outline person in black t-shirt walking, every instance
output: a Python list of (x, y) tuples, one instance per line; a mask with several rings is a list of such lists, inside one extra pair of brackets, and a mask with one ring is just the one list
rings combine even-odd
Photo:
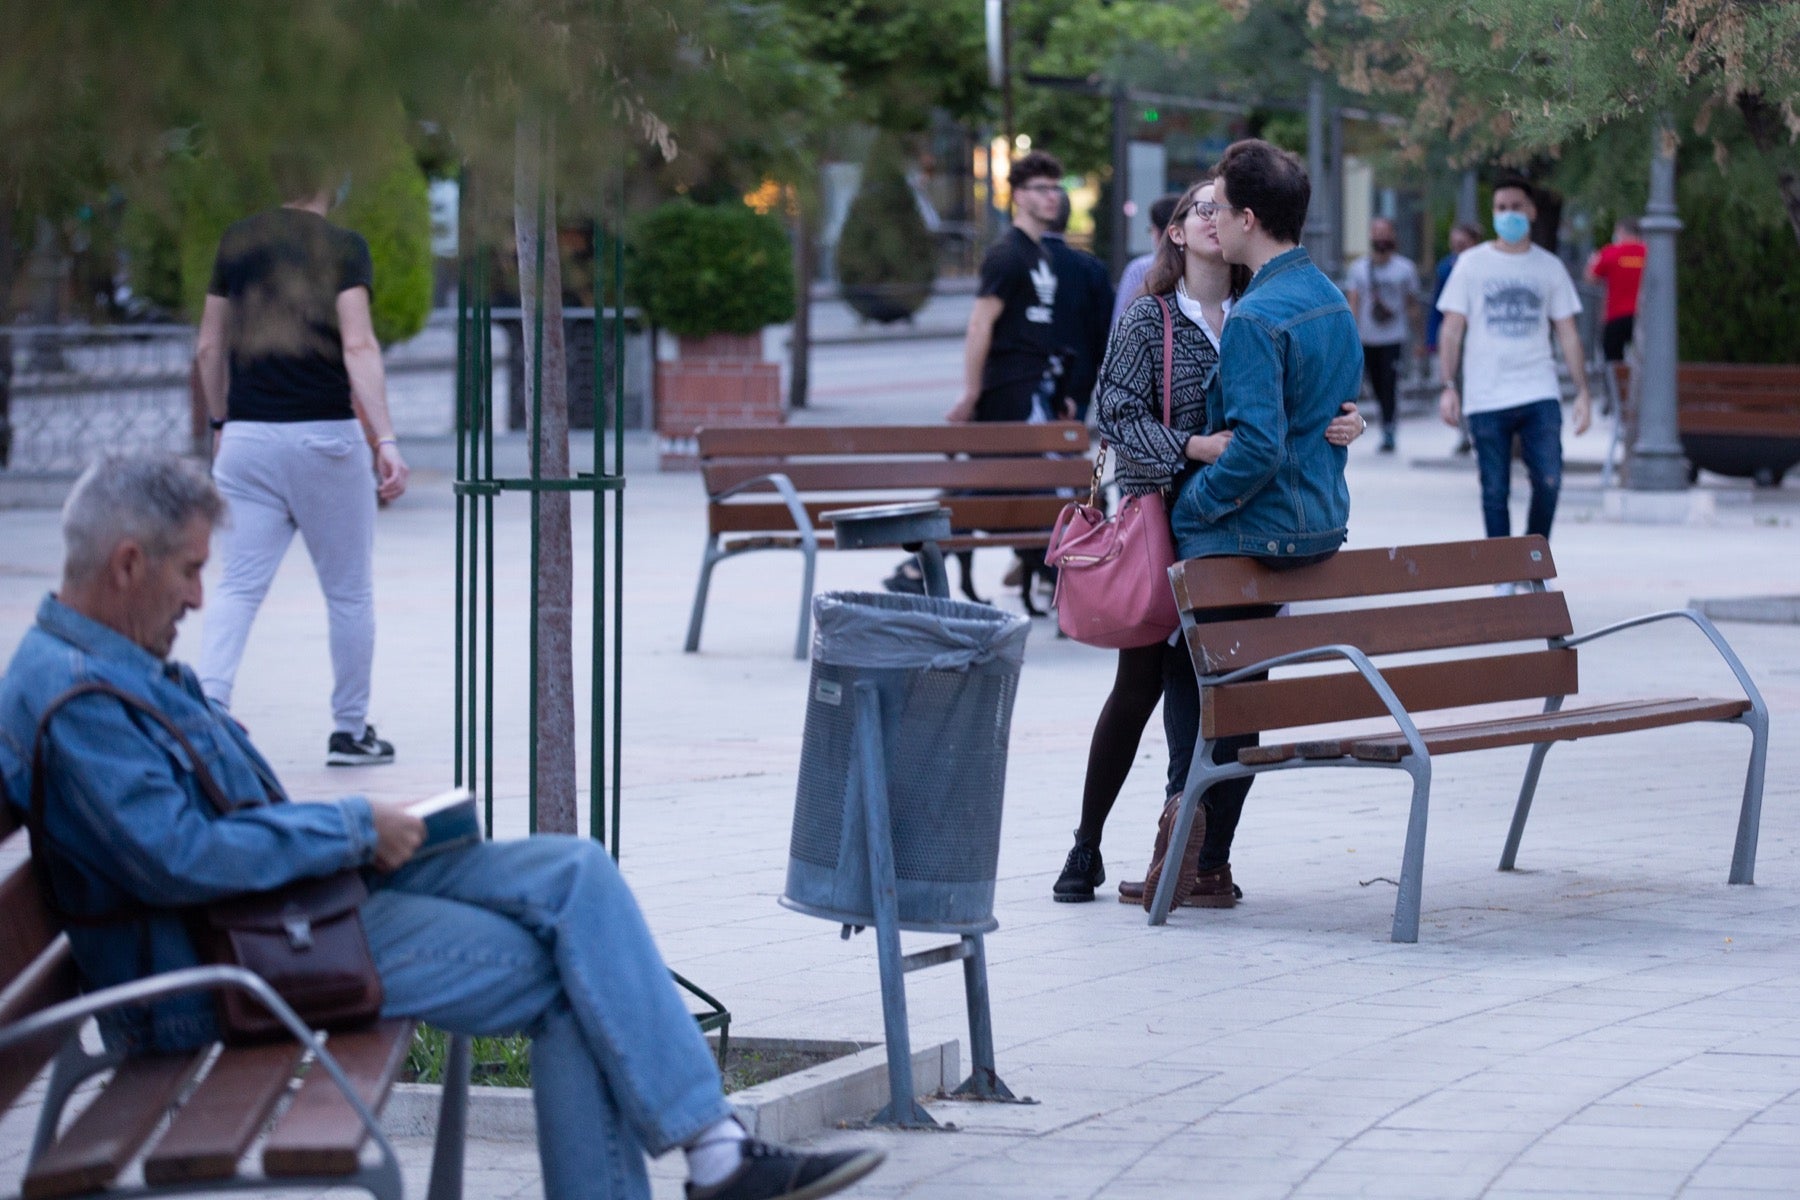
[[(233, 224), (221, 240), (196, 342), (196, 366), (217, 439), (213, 478), (231, 510), (219, 540), (224, 569), (204, 624), (198, 676), (208, 698), (227, 708), (252, 622), (296, 530), (303, 538), (326, 600), (334, 683), (328, 765), (392, 763), (395, 749), (368, 722), (374, 631), (372, 552), (377, 499), (392, 500), (404, 493), (410, 472), (398, 449), (387, 405), (381, 353), (371, 323), (372, 262), (365, 239), (324, 219), (331, 203), (324, 161), (303, 151), (281, 153), (273, 165), (286, 204)], [(370, 489), (371, 453), (362, 425), (374, 436), (375, 489)]]

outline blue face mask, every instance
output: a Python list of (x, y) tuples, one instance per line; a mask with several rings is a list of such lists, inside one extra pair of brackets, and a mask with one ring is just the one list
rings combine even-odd
[(1530, 231), (1530, 220), (1524, 213), (1513, 211), (1497, 212), (1493, 215), (1493, 226), (1497, 236), (1503, 241), (1509, 243), (1517, 243), (1526, 239)]

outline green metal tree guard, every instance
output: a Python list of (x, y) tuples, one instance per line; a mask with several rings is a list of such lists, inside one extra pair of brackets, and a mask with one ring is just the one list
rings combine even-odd
[[(605, 237), (597, 219), (594, 243), (593, 471), (559, 479), (542, 476), (539, 449), (534, 441), (528, 477), (503, 477), (495, 471), (492, 322), (487, 249), (480, 247), (460, 263), (457, 311), (456, 425), (456, 535), (454, 735), (457, 746), (453, 780), (482, 796), (486, 834), (493, 836), (494, 792), (495, 501), (506, 491), (530, 497), (530, 608), (535, 614), (539, 602), (540, 499), (545, 492), (562, 491), (593, 496), (591, 715), (589, 745), (589, 833), (619, 859), (621, 830), (624, 472), (624, 357), (623, 306), (624, 246), (619, 237)], [(532, 429), (542, 427), (543, 267), (547, 225), (540, 195), (536, 315), (533, 330)], [(536, 756), (538, 647), (534, 619), (530, 647), (529, 828), (535, 834), (538, 789)], [(718, 1030), (720, 1063), (727, 1054), (731, 1014), (717, 999), (676, 973), (675, 981), (706, 1007), (696, 1016), (702, 1030)], [(605, 309), (600, 284), (609, 255), (617, 307)], [(616, 229), (623, 229), (623, 180), (617, 189)], [(606, 368), (610, 362), (614, 386), (610, 406), (604, 403)], [(611, 339), (602, 338), (603, 317), (611, 315)]]

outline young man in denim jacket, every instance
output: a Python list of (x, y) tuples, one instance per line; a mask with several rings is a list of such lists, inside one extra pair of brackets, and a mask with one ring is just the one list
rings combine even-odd
[[(356, 866), (367, 870), (372, 892), (361, 913), (385, 994), (384, 1016), (421, 1018), (455, 1033), (530, 1035), (545, 1195), (552, 1199), (649, 1200), (644, 1154), (686, 1149), (692, 1200), (825, 1196), (846, 1186), (880, 1163), (877, 1151), (801, 1154), (750, 1139), (731, 1116), (710, 1051), (677, 993), (634, 900), (604, 848), (586, 839), (544, 836), (475, 845), (411, 861), (423, 838), (423, 823), (400, 802), (349, 796), (330, 803), (293, 803), (242, 727), (204, 697), (192, 669), (168, 659), (179, 620), (202, 603), (201, 575), (225, 502), (197, 464), (166, 456), (122, 456), (96, 461), (78, 481), (64, 509), (65, 566), (60, 591), (45, 598), (0, 684), (0, 781), (15, 806), (31, 795), (32, 751), (40, 719), (67, 689), (90, 680), (106, 683), (156, 708), (178, 728), (238, 810), (217, 816), (201, 795), (188, 752), (155, 721), (104, 693), (76, 696), (53, 714), (46, 733), (46, 833), (53, 849), (51, 879), (61, 906), (76, 916), (101, 917), (136, 909), (116, 922), (71, 925), (67, 933), (86, 986), (96, 989), (198, 962), (182, 909)], [(210, 996), (188, 995), (117, 1013), (101, 1029), (109, 1045), (133, 1053), (178, 1052), (216, 1039)]]
[[(1345, 539), (1350, 500), (1344, 476), (1347, 450), (1326, 440), (1326, 426), (1359, 391), (1364, 358), (1355, 319), (1342, 294), (1299, 245), (1311, 191), (1305, 168), (1295, 156), (1258, 139), (1229, 146), (1218, 167), (1215, 195), (1217, 233), (1225, 260), (1250, 267), (1254, 275), (1224, 324), (1220, 342), (1220, 369), (1208, 394), (1208, 431), (1228, 433), (1231, 441), (1217, 462), (1199, 467), (1183, 482), (1171, 516), (1180, 557), (1254, 556), (1279, 567), (1313, 563), (1333, 554)], [(1216, 784), (1202, 799), (1201, 824), (1186, 846), (1176, 891), (1177, 903), (1187, 907), (1230, 907), (1237, 894), (1228, 863), (1231, 845), (1250, 779)], [(1184, 778), (1195, 750), (1199, 727), (1199, 691), (1191, 672), (1170, 675), (1164, 701), (1172, 762)], [(1256, 740), (1253, 736), (1216, 741), (1212, 760), (1224, 764)], [(1272, 615), (1272, 607), (1251, 606), (1208, 613), (1208, 621)], [(1158, 843), (1165, 845), (1175, 811), (1166, 808)], [(1154, 868), (1145, 890), (1152, 896), (1157, 886)]]

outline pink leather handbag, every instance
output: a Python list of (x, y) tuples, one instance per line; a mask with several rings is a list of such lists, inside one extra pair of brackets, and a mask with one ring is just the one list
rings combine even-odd
[[(1068, 636), (1087, 645), (1118, 649), (1146, 646), (1167, 639), (1180, 624), (1167, 571), (1176, 562), (1169, 519), (1162, 493), (1123, 497), (1118, 512), (1109, 518), (1096, 503), (1108, 446), (1103, 442), (1096, 464), (1088, 501), (1070, 503), (1062, 510), (1050, 536), (1045, 562), (1058, 570), (1055, 598), (1059, 627)], [(1171, 423), (1172, 316), (1165, 300), (1158, 295), (1163, 317), (1163, 423)]]

